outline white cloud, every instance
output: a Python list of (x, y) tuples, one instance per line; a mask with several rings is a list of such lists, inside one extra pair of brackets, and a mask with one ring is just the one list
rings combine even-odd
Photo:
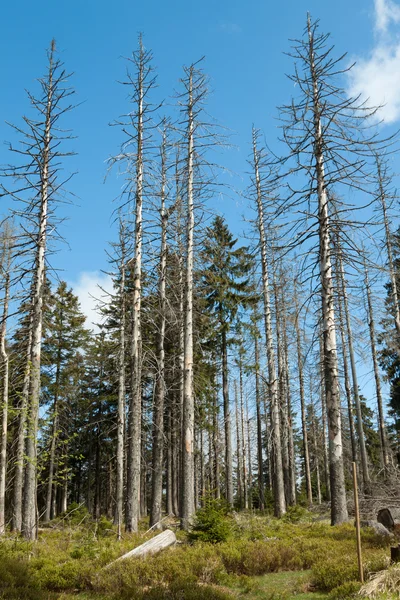
[(400, 22), (400, 6), (393, 1), (395, 0), (374, 0), (375, 10), (375, 27), (378, 32), (386, 32), (389, 26), (392, 22), (396, 23)]
[(349, 81), (348, 92), (350, 96), (357, 96), (361, 94), (362, 99), (368, 99), (368, 104), (373, 107), (382, 106), (377, 116), (377, 120), (383, 120), (389, 124), (399, 120), (400, 116), (400, 42), (399, 35), (390, 29), (390, 25), (400, 23), (400, 4), (391, 0), (374, 0), (375, 10), (375, 24), (376, 36), (375, 45), (367, 58), (357, 60), (356, 64), (349, 73)]
[(82, 312), (86, 315), (87, 319), (86, 324), (89, 328), (96, 329), (96, 323), (101, 323), (101, 317), (98, 311), (98, 306), (108, 300), (108, 294), (112, 293), (113, 289), (112, 280), (110, 276), (99, 271), (93, 271), (89, 272), (81, 272), (76, 282), (70, 282), (70, 285), (73, 289), (74, 293), (78, 296)]

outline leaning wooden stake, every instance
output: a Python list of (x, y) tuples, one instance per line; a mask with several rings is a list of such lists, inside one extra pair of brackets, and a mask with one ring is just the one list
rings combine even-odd
[(358, 497), (357, 474), (356, 464), (357, 463), (353, 462), (353, 479), (354, 493), (355, 513), (356, 525), (357, 545), (358, 563), (360, 583), (364, 583), (364, 578), (362, 562), (361, 538), (360, 527), (359, 502)]

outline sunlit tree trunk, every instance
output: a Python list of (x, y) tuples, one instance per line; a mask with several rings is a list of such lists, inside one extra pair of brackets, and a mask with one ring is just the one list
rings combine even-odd
[(262, 276), (264, 307), (264, 316), (268, 369), (269, 391), (271, 403), (272, 450), (274, 467), (274, 509), (275, 515), (279, 517), (286, 512), (285, 492), (283, 474), (281, 438), (279, 406), (278, 387), (278, 381), (276, 373), (275, 357), (273, 341), (271, 318), (271, 311), (270, 288), (268, 274), (267, 250), (264, 219), (263, 201), (259, 168), (259, 154), (257, 148), (257, 135), (253, 129), (253, 149), (255, 186), (257, 209), (258, 215), (257, 224), (260, 242)]

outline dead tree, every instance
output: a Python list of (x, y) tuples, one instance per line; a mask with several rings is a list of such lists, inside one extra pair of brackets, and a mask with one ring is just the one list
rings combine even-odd
[(155, 110), (149, 99), (156, 80), (151, 63), (153, 54), (145, 48), (140, 34), (138, 48), (128, 60), (133, 66), (135, 73), (131, 74), (128, 69), (126, 84), (129, 91), (129, 100), (133, 107), (130, 113), (114, 124), (120, 127), (126, 138), (122, 144), (120, 153), (110, 160), (110, 166), (119, 164), (125, 179), (121, 200), (121, 207), (127, 207), (134, 215), (134, 231), (133, 254), (129, 264), (133, 279), (132, 306), (132, 331), (130, 345), (130, 394), (128, 412), (127, 445), (127, 477), (125, 523), (126, 531), (137, 531), (140, 514), (140, 475), (141, 453), (142, 392), (141, 370), (142, 366), (141, 311), (142, 289), (143, 225), (143, 206), (146, 186), (145, 171), (147, 156), (147, 150), (150, 145), (153, 126), (152, 114)]
[(366, 300), (367, 319), (369, 331), (371, 352), (373, 365), (378, 413), (379, 432), (381, 445), (382, 458), (383, 466), (386, 471), (389, 466), (389, 449), (384, 417), (382, 392), (381, 387), (381, 382), (379, 372), (376, 347), (376, 337), (374, 315), (371, 288), (368, 271), (367, 263), (364, 257), (364, 281)]
[(340, 287), (338, 292), (343, 302), (347, 336), (353, 385), (353, 395), (357, 419), (357, 430), (360, 452), (364, 491), (366, 493), (370, 493), (370, 479), (367, 454), (364, 434), (360, 399), (356, 364), (355, 359), (355, 354), (353, 344), (353, 337), (350, 318), (350, 313), (348, 303), (348, 298), (345, 279), (341, 246), (338, 234), (335, 240), (335, 245), (337, 264), (337, 268)]
[(3, 306), (0, 328), (0, 345), (2, 386), (1, 403), (2, 415), (1, 424), (0, 459), (0, 535), (4, 535), (6, 526), (5, 513), (5, 503), (7, 460), (8, 407), (9, 403), (9, 358), (6, 345), (7, 325), (9, 313), (11, 274), (12, 254), (13, 237), (11, 229), (6, 222), (1, 233), (1, 242), (2, 246), (1, 251), (0, 274), (3, 290), (3, 298), (2, 302)]
[(161, 160), (160, 214), (161, 230), (158, 290), (159, 314), (159, 320), (157, 346), (157, 373), (156, 377), (153, 428), (152, 490), (150, 516), (150, 526), (160, 527), (162, 512), (163, 466), (164, 428), (165, 378), (165, 351), (166, 307), (166, 291), (167, 245), (167, 232), (168, 220), (173, 206), (169, 210), (166, 205), (167, 195), (167, 134), (165, 126), (162, 133)]
[[(347, 186), (365, 190), (370, 179), (368, 161), (372, 157), (371, 143), (375, 149), (386, 144), (369, 131), (371, 117), (376, 111), (370, 110), (357, 98), (349, 98), (344, 90), (338, 85), (338, 80), (348, 69), (340, 65), (344, 57), (334, 58), (333, 49), (329, 44), (329, 36), (319, 32), (318, 23), (313, 23), (309, 15), (303, 39), (294, 41), (291, 54), (295, 62), (294, 74), (289, 77), (295, 83), (298, 97), (285, 106), (281, 107), (284, 140), (289, 150), (283, 161), (289, 178), (287, 195), (279, 205), (280, 216), (290, 210), (300, 215), (295, 224), (291, 222), (288, 244), (290, 248), (298, 247), (315, 237), (319, 242), (313, 246), (308, 245), (307, 254), (310, 269), (319, 264), (318, 277), (322, 308), (323, 348), (324, 379), (329, 437), (329, 450), (332, 524), (339, 524), (348, 518), (344, 472), (341, 416), (338, 389), (338, 366), (332, 256), (332, 217), (337, 217), (330, 193)], [(304, 186), (294, 187), (297, 181), (305, 181)], [(299, 175), (296, 179), (290, 177), (294, 174)]]
[(305, 396), (304, 389), (304, 362), (302, 348), (302, 342), (299, 322), (301, 314), (298, 300), (297, 287), (296, 282), (294, 282), (294, 296), (295, 314), (294, 319), (296, 335), (297, 363), (299, 383), (300, 406), (301, 414), (304, 461), (304, 468), (306, 488), (307, 498), (309, 505), (312, 505), (313, 501), (312, 495), (311, 474), (310, 466), (309, 449), (308, 435), (306, 419)]
[[(63, 151), (62, 142), (72, 136), (60, 127), (59, 121), (73, 106), (64, 103), (73, 92), (67, 86), (69, 76), (56, 56), (55, 43), (53, 39), (48, 54), (48, 66), (46, 75), (40, 81), (41, 93), (38, 97), (28, 94), (30, 102), (37, 114), (34, 118), (24, 117), (25, 129), (13, 126), (14, 131), (23, 136), (20, 148), (10, 146), (10, 150), (22, 157), (24, 164), (7, 168), (4, 174), (16, 180), (18, 189), (4, 190), (16, 200), (23, 203), (23, 210), (15, 210), (14, 213), (28, 224), (24, 229), (26, 244), (34, 254), (30, 292), (31, 315), (27, 358), (26, 377), (23, 393), (26, 401), (26, 420), (22, 417), (18, 441), (18, 461), (23, 455), (19, 442), (22, 438), (26, 422), (26, 459), (22, 509), (22, 527), (24, 536), (28, 539), (35, 539), (37, 535), (37, 509), (36, 502), (37, 480), (37, 436), (39, 409), (42, 329), (42, 309), (46, 258), (49, 229), (55, 229), (54, 207), (65, 182), (60, 180), (59, 174), (61, 167), (62, 158), (71, 154)], [(15, 526), (20, 527), (19, 511), (20, 492), (17, 492), (17, 499)]]
[(252, 166), (253, 170), (253, 193), (257, 214), (257, 225), (261, 258), (264, 311), (265, 336), (268, 366), (268, 384), (270, 396), (271, 408), (272, 449), (274, 468), (274, 509), (276, 517), (282, 516), (286, 511), (286, 507), (282, 457), (281, 430), (280, 422), (278, 382), (276, 371), (275, 356), (272, 329), (270, 287), (268, 270), (267, 245), (265, 226), (264, 202), (268, 197), (268, 192), (265, 188), (267, 181), (262, 172), (263, 166), (263, 156), (258, 146), (258, 132), (253, 128), (252, 136), (253, 150)]

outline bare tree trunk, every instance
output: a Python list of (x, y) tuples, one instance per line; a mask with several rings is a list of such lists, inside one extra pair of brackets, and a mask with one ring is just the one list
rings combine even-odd
[(269, 390), (271, 403), (272, 448), (274, 467), (274, 479), (275, 515), (279, 517), (286, 512), (285, 492), (283, 475), (282, 454), (279, 407), (278, 388), (278, 383), (276, 371), (271, 320), (271, 310), (270, 291), (268, 275), (267, 249), (264, 222), (264, 217), (263, 202), (259, 169), (259, 154), (257, 148), (257, 136), (254, 130), (253, 131), (254, 176), (255, 175), (256, 196), (258, 215), (258, 227), (260, 240), (264, 306), (265, 333), (268, 365)]
[[(318, 451), (316, 431), (315, 415), (313, 402), (311, 405), (311, 410), (312, 426), (313, 440), (315, 460), (315, 464), (317, 484), (317, 499), (319, 506), (322, 502), (320, 478), (319, 463)], [(310, 395), (310, 399), (313, 397)]]
[(195, 127), (193, 105), (194, 101), (193, 94), (193, 85), (194, 67), (190, 66), (188, 77), (187, 130), (187, 147), (188, 151), (187, 158), (187, 236), (186, 277), (184, 315), (184, 395), (183, 400), (182, 471), (182, 509), (181, 516), (183, 529), (188, 529), (195, 511), (194, 492), (194, 458), (193, 454), (194, 438), (194, 400), (193, 377), (193, 277), (194, 243), (194, 162), (194, 135)]
[(257, 328), (254, 333), (254, 344), (255, 366), (255, 385), (257, 429), (257, 473), (258, 485), (259, 507), (260, 510), (264, 510), (265, 506), (263, 469), (263, 451), (262, 434), (261, 411), (260, 385), (259, 376), (259, 357), (258, 334)]
[(238, 504), (240, 508), (243, 508), (243, 486), (242, 481), (243, 474), (242, 461), (241, 440), (239, 418), (239, 398), (237, 382), (236, 379), (234, 383), (235, 401), (236, 430), (237, 472), (237, 492)]
[[(289, 467), (289, 493), (288, 502), (291, 506), (296, 504), (296, 474), (295, 455), (293, 430), (290, 383), (289, 358), (289, 347), (287, 335), (286, 302), (283, 291), (283, 283), (281, 289), (282, 324), (283, 334), (283, 358), (285, 377), (287, 412), (288, 443)], [(282, 282), (284, 281), (282, 272), (281, 277)]]
[(233, 473), (232, 458), (231, 419), (229, 397), (228, 366), (226, 333), (223, 328), (222, 335), (222, 384), (223, 398), (224, 420), (225, 442), (225, 490), (227, 502), (232, 506), (233, 504)]
[(167, 439), (167, 454), (166, 477), (166, 510), (168, 516), (173, 514), (173, 442), (172, 432), (174, 427), (173, 422), (172, 407), (173, 397), (174, 396), (170, 395), (168, 404), (167, 409), (167, 431), (166, 435)]
[(400, 316), (399, 295), (397, 285), (394, 263), (390, 227), (387, 213), (386, 198), (383, 179), (382, 166), (378, 155), (376, 155), (377, 170), (378, 174), (379, 198), (381, 205), (385, 231), (385, 241), (391, 285), (391, 290), (393, 302), (394, 318), (397, 335), (400, 336)]
[(49, 189), (49, 168), (52, 120), (53, 96), (53, 57), (55, 49), (55, 44), (53, 40), (49, 56), (49, 71), (48, 80), (46, 84), (47, 96), (46, 116), (43, 146), (41, 154), (42, 163), (40, 175), (40, 207), (35, 264), (32, 304), (32, 341), (31, 364), (30, 399), (27, 423), (26, 456), (27, 456), (23, 504), (22, 525), (23, 534), (26, 539), (33, 540), (37, 538), (37, 435), (39, 411), (41, 354), (43, 289), (45, 276), (45, 260), (47, 233)]
[(213, 416), (212, 439), (213, 463), (215, 486), (215, 495), (218, 500), (221, 496), (220, 481), (220, 475), (219, 452), (219, 436), (218, 413), (218, 395), (216, 390), (214, 396)]
[(345, 522), (348, 518), (344, 471), (340, 399), (338, 392), (338, 369), (333, 285), (332, 281), (331, 246), (331, 230), (329, 218), (328, 194), (326, 188), (324, 158), (324, 142), (321, 122), (318, 74), (315, 64), (314, 53), (314, 41), (310, 18), (308, 22), (309, 42), (309, 58), (313, 88), (314, 136), (314, 150), (318, 200), (320, 278), (322, 291), (323, 341), (326, 402), (328, 418), (331, 501), (331, 521), (333, 525)]
[(247, 447), (245, 431), (244, 399), (243, 396), (243, 382), (242, 365), (242, 361), (240, 358), (239, 367), (239, 387), (240, 409), (241, 435), (241, 440), (242, 446), (241, 451), (242, 455), (243, 491), (244, 508), (248, 509), (249, 505), (248, 498), (248, 493), (249, 489), (248, 482), (248, 473), (246, 464), (247, 454)]
[(141, 37), (139, 43), (137, 97), (136, 155), (135, 220), (135, 232), (133, 266), (133, 300), (132, 333), (130, 353), (131, 371), (131, 391), (128, 418), (127, 494), (125, 520), (126, 531), (133, 532), (138, 531), (138, 523), (140, 516), (140, 484), (142, 401), (141, 372), (141, 307), (142, 285), (142, 253), (143, 233), (142, 229), (143, 191), (143, 159), (144, 113), (146, 65), (147, 60)]
[[(1, 434), (0, 457), (0, 535), (4, 535), (5, 531), (5, 502), (6, 480), (7, 456), (7, 434), (8, 428), (9, 376), (9, 360), (6, 348), (6, 335), (9, 304), (10, 282), (10, 248), (6, 248), (6, 260), (4, 284), (4, 289), (3, 310), (0, 334), (0, 349), (2, 368), (2, 423)], [(9, 245), (9, 240), (5, 239), (5, 244)]]
[(60, 375), (60, 369), (61, 351), (59, 348), (57, 360), (55, 393), (53, 407), (53, 418), (50, 449), (49, 458), (49, 473), (47, 486), (46, 503), (46, 508), (44, 518), (45, 522), (51, 521), (53, 484), (55, 465), (56, 445), (56, 441), (58, 429), (58, 394)]
[(126, 391), (125, 368), (125, 344), (126, 310), (126, 272), (125, 225), (120, 217), (120, 232), (119, 236), (120, 256), (119, 276), (120, 280), (119, 285), (119, 337), (118, 360), (118, 397), (117, 430), (117, 446), (116, 469), (116, 502), (115, 507), (114, 522), (117, 526), (117, 533), (119, 541), (122, 537), (123, 510), (124, 480), (124, 461), (125, 439), (125, 413)]
[(369, 472), (368, 461), (363, 428), (363, 423), (359, 393), (358, 381), (353, 342), (353, 338), (351, 326), (346, 285), (344, 275), (342, 253), (339, 240), (337, 238), (336, 242), (338, 265), (341, 287), (340, 293), (343, 299), (343, 303), (345, 316), (347, 334), (353, 385), (353, 395), (355, 404), (357, 419), (357, 430), (360, 449), (361, 463), (363, 477), (364, 493), (370, 493), (370, 488), (371, 484)]
[(30, 383), (31, 365), (32, 335), (32, 325), (30, 321), (28, 332), (28, 336), (26, 354), (26, 362), (18, 418), (17, 446), (16, 450), (14, 479), (13, 490), (13, 507), (12, 530), (20, 532), (22, 528), (22, 510), (23, 490), (24, 458), (25, 453), (26, 425)]
[(302, 351), (301, 337), (299, 324), (300, 312), (296, 287), (296, 284), (294, 287), (295, 317), (296, 341), (297, 349), (297, 362), (299, 382), (300, 407), (301, 411), (302, 434), (303, 440), (304, 464), (304, 468), (306, 487), (307, 498), (309, 505), (313, 505), (311, 478), (308, 437), (305, 406), (304, 381), (304, 361)]
[(342, 354), (343, 363), (344, 383), (348, 409), (348, 414), (350, 435), (352, 454), (352, 460), (357, 463), (357, 454), (354, 427), (353, 404), (351, 394), (351, 387), (350, 382), (348, 361), (346, 337), (346, 332), (343, 315), (343, 298), (340, 292), (340, 285), (338, 280), (338, 312), (339, 328), (341, 336)]
[(389, 465), (389, 455), (387, 435), (385, 426), (381, 385), (376, 349), (376, 338), (371, 290), (366, 262), (364, 259), (365, 281), (365, 286), (367, 301), (367, 315), (370, 339), (371, 350), (373, 365), (378, 411), (378, 421), (382, 456), (384, 469), (386, 470)]
[(326, 436), (327, 428), (327, 415), (325, 395), (325, 384), (324, 363), (323, 336), (322, 325), (319, 338), (320, 374), (320, 395), (321, 411), (322, 429), (323, 435), (322, 439), (323, 443), (323, 455), (324, 477), (324, 483), (325, 481), (327, 499), (331, 500), (330, 481), (329, 466), (328, 449)]
[(273, 277), (273, 290), (275, 306), (276, 337), (277, 343), (278, 380), (280, 421), (281, 433), (282, 461), (284, 485), (286, 504), (289, 504), (290, 492), (289, 469), (289, 443), (288, 418), (286, 388), (286, 376), (284, 366), (283, 345), (281, 327), (281, 317), (278, 298), (278, 287), (276, 281), (275, 267)]
[(245, 400), (246, 421), (247, 437), (247, 450), (248, 472), (248, 504), (250, 509), (252, 508), (253, 500), (253, 488), (252, 484), (253, 478), (252, 471), (251, 448), (251, 432), (249, 412), (248, 396), (246, 393)]
[(167, 236), (168, 212), (165, 205), (166, 197), (166, 133), (164, 129), (161, 153), (161, 186), (160, 201), (161, 237), (159, 267), (159, 326), (157, 344), (157, 358), (158, 368), (153, 415), (153, 445), (152, 468), (152, 491), (150, 515), (150, 526), (154, 526), (161, 521), (162, 513), (163, 466), (164, 430), (165, 377), (165, 351), (164, 346), (166, 323), (166, 277), (167, 255)]

